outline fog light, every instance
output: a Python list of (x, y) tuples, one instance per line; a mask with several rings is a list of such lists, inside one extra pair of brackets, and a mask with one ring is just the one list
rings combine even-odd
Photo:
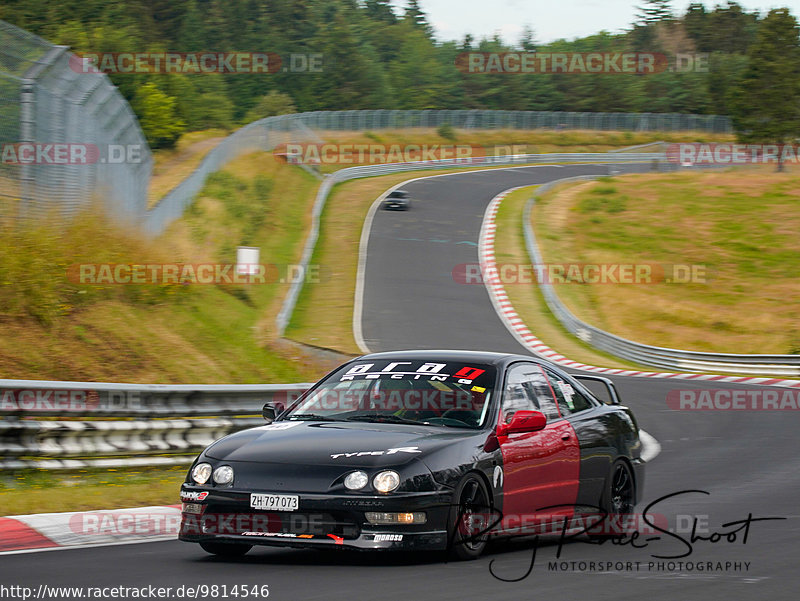
[(219, 466), (213, 473), (213, 477), (214, 481), (218, 484), (228, 484), (232, 482), (234, 477), (234, 472), (232, 467), (228, 466)]
[(344, 483), (345, 487), (351, 490), (358, 490), (364, 488), (368, 483), (368, 476), (365, 472), (361, 471), (357, 471), (349, 474), (345, 477)]
[(199, 463), (192, 471), (192, 478), (196, 483), (200, 484), (204, 484), (208, 481), (212, 474), (212, 466), (207, 463)]
[(378, 473), (373, 480), (373, 485), (378, 492), (387, 493), (397, 489), (400, 483), (400, 478), (397, 472), (389, 470)]
[(395, 525), (424, 524), (427, 520), (426, 512), (406, 512), (400, 513), (394, 512), (390, 513), (382, 512), (366, 512), (365, 515), (368, 522), (375, 525)]

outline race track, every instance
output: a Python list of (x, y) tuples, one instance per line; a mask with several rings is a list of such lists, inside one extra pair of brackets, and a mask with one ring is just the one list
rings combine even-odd
[[(673, 524), (676, 515), (700, 516), (702, 534), (735, 530), (722, 524), (752, 517), (783, 517), (787, 520), (752, 522), (746, 543), (740, 530), (735, 541), (697, 541), (690, 556), (668, 560), (652, 557), (682, 555), (688, 546), (663, 533), (660, 540), (638, 541), (643, 548), (575, 543), (564, 545), (560, 559), (567, 571), (548, 569), (557, 549), (553, 540), (542, 541), (530, 576), (518, 582), (500, 581), (490, 572), (509, 580), (526, 574), (535, 544), (530, 539), (494, 546), (479, 561), (466, 563), (435, 563), (427, 556), (357, 554), (256, 548), (241, 560), (222, 560), (208, 556), (196, 546), (175, 541), (0, 556), (0, 583), (37, 587), (43, 583), (64, 586), (94, 586), (269, 585), (270, 600), (387, 599), (515, 599), (671, 600), (714, 599), (794, 599), (800, 587), (796, 561), (800, 547), (800, 463), (797, 452), (798, 412), (697, 412), (669, 410), (665, 395), (673, 389), (725, 388), (755, 389), (740, 385), (614, 376), (624, 401), (634, 409), (641, 426), (659, 441), (663, 450), (648, 467), (644, 506), (668, 494), (697, 489), (711, 494), (685, 493), (657, 504), (651, 511), (665, 515)], [(454, 265), (477, 262), (477, 240), (486, 206), (495, 195), (508, 188), (582, 174), (607, 172), (605, 166), (579, 166), (506, 169), (418, 180), (405, 186), (415, 200), (409, 212), (377, 211), (370, 233), (363, 308), (363, 336), (371, 351), (410, 348), (469, 348), (498, 351), (526, 352), (499, 321), (484, 286), (456, 284), (451, 276)], [(736, 562), (742, 569), (699, 570), (647, 564), (665, 562)], [(607, 571), (580, 570), (580, 562), (624, 562)]]

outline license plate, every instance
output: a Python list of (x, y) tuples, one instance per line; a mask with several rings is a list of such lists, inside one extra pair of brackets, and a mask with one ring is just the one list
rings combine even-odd
[(294, 511), (298, 509), (299, 503), (299, 495), (261, 494), (252, 493), (250, 499), (251, 508), (272, 511)]

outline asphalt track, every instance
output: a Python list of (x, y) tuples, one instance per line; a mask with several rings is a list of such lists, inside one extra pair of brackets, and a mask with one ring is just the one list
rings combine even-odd
[[(697, 412), (669, 410), (665, 395), (672, 389), (728, 388), (755, 389), (744, 385), (614, 377), (625, 402), (634, 408), (641, 426), (661, 442), (662, 451), (649, 466), (643, 507), (661, 497), (687, 490), (707, 491), (681, 494), (656, 504), (650, 511), (665, 515), (672, 525), (677, 515), (700, 517), (702, 534), (736, 530), (722, 524), (753, 517), (783, 517), (787, 520), (751, 523), (746, 543), (740, 530), (735, 541), (695, 542), (690, 556), (673, 559), (654, 558), (685, 554), (687, 545), (663, 533), (660, 540), (636, 540), (641, 549), (628, 545), (569, 543), (562, 548), (557, 571), (550, 569), (558, 548), (553, 539), (541, 540), (530, 576), (518, 582), (500, 581), (492, 573), (509, 580), (523, 576), (530, 565), (535, 542), (529, 538), (492, 547), (478, 562), (442, 563), (429, 556), (320, 552), (259, 548), (237, 561), (209, 557), (196, 546), (175, 541), (0, 556), (0, 585), (116, 586), (269, 585), (270, 599), (286, 600), (325, 599), (514, 599), (681, 600), (795, 599), (800, 586), (797, 561), (800, 550), (800, 461), (797, 457), (798, 412)], [(377, 211), (372, 227), (365, 276), (363, 335), (372, 351), (397, 348), (465, 348), (525, 352), (496, 316), (484, 287), (453, 283), (451, 273), (455, 264), (477, 262), (477, 241), (484, 210), (491, 198), (506, 188), (606, 170), (602, 167), (573, 166), (508, 169), (419, 180), (406, 186), (416, 202), (408, 213)]]

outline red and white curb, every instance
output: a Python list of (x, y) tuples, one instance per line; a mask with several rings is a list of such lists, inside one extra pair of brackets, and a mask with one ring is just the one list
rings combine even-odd
[(75, 547), (103, 546), (176, 539), (179, 530), (181, 518), (181, 505), (172, 505), (110, 510), (37, 514), (0, 517), (0, 555), (60, 549)]
[(520, 186), (506, 190), (492, 199), (485, 212), (479, 240), (479, 261), (485, 284), (496, 312), (512, 335), (526, 348), (536, 355), (562, 366), (602, 374), (637, 377), (708, 381), (800, 388), (800, 381), (759, 377), (743, 377), (693, 373), (650, 372), (598, 367), (570, 360), (546, 345), (532, 333), (514, 309), (499, 276), (494, 251), (497, 212), (502, 201), (509, 193), (528, 186)]

